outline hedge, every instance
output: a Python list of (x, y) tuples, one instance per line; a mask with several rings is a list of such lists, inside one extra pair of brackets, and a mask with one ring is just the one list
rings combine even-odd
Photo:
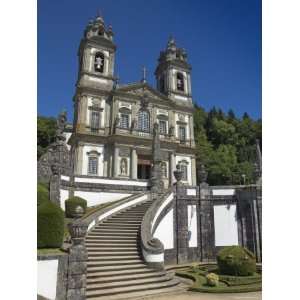
[(255, 255), (247, 249), (240, 246), (228, 246), (230, 247), (225, 247), (221, 250), (219, 252), (217, 256), (217, 261), (219, 269), (220, 274), (225, 275), (242, 276), (246, 276), (253, 275), (256, 270), (256, 264)]
[(60, 248), (63, 242), (64, 232), (64, 213), (62, 209), (54, 203), (48, 201), (38, 206), (37, 213), (37, 248)]
[(48, 201), (49, 201), (49, 192), (47, 184), (42, 183), (38, 183), (37, 186), (37, 204), (38, 206)]
[(65, 202), (65, 211), (66, 217), (71, 218), (75, 217), (76, 215), (76, 207), (78, 206), (82, 207), (82, 208), (84, 212), (82, 213), (86, 213), (87, 201), (79, 197), (75, 197), (77, 196), (69, 198)]

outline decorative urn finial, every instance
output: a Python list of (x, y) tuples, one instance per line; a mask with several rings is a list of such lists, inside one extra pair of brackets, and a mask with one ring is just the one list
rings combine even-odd
[(207, 177), (208, 175), (206, 170), (204, 164), (201, 164), (199, 169), (198, 170), (198, 177), (200, 181), (200, 183), (205, 183), (207, 179)]
[(174, 176), (176, 180), (178, 183), (182, 180), (183, 176), (183, 171), (181, 169), (179, 164), (176, 165), (176, 170), (172, 173), (174, 173)]

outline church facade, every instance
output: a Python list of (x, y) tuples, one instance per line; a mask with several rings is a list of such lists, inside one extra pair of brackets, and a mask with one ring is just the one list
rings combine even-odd
[(106, 28), (102, 18), (98, 17), (89, 23), (85, 30), (78, 50), (79, 62), (79, 69), (74, 100), (74, 117), (73, 132), (68, 142), (71, 148), (74, 164), (74, 175), (81, 175), (93, 177), (115, 178), (126, 180), (148, 181), (151, 175), (152, 159), (152, 144), (154, 123), (158, 123), (162, 159), (161, 168), (165, 187), (171, 186), (175, 180), (173, 173), (178, 163), (183, 173), (183, 183), (187, 185), (196, 185), (196, 170), (192, 96), (191, 89), (191, 67), (187, 61), (187, 55), (185, 50), (177, 47), (173, 37), (169, 40), (165, 50), (161, 51), (155, 73), (157, 85), (155, 89), (147, 83), (145, 74), (140, 82), (120, 85), (114, 74), (116, 47), (113, 40), (114, 35), (111, 27)]

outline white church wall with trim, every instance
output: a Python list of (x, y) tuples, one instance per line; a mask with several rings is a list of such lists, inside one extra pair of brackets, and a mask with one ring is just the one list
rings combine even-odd
[(79, 191), (75, 191), (73, 196), (77, 196), (82, 198), (86, 200), (87, 202), (87, 206), (93, 206), (114, 201), (120, 200), (124, 198), (133, 195), (129, 193), (124, 193), (96, 192)]
[(174, 223), (173, 216), (173, 209), (171, 209), (163, 218), (160, 222), (156, 229), (154, 234), (153, 235), (154, 237), (159, 239), (163, 244), (164, 245), (164, 249), (173, 249), (174, 247), (174, 234), (173, 221)]
[(215, 239), (215, 246), (227, 246), (238, 245), (238, 232), (237, 215), (236, 204), (229, 205), (214, 205), (214, 217)]
[(56, 298), (57, 277), (58, 267), (58, 259), (54, 259), (52, 260), (41, 260), (37, 262), (37, 294), (42, 296), (48, 299), (53, 300)]
[(189, 247), (196, 247), (198, 246), (197, 233), (197, 214), (196, 205), (188, 205), (188, 211), (187, 209), (188, 217), (188, 225), (189, 237), (189, 241), (188, 243)]

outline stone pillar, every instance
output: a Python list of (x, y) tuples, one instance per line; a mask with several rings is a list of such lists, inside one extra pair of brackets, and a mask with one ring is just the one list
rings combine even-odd
[(137, 152), (135, 148), (132, 148), (131, 153), (131, 179), (137, 179)]
[(191, 169), (192, 181), (192, 185), (195, 186), (197, 185), (196, 178), (196, 160), (193, 156), (193, 158), (191, 158)]
[(76, 173), (74, 174), (79, 175), (83, 175), (84, 172), (82, 168), (83, 168), (83, 146), (82, 144), (78, 144), (76, 151), (76, 160), (75, 164), (76, 168), (75, 171)]
[(69, 260), (68, 277), (67, 300), (85, 300), (86, 298), (85, 294), (86, 290), (87, 259), (87, 252), (85, 247), (84, 240), (86, 233), (87, 233), (88, 225), (78, 219), (72, 223), (68, 225), (70, 234), (71, 235), (72, 245), (70, 248)]
[(172, 186), (175, 181), (175, 179), (173, 175), (173, 171), (175, 170), (175, 164), (176, 164), (175, 160), (175, 156), (174, 152), (171, 152), (169, 155), (169, 185)]
[(113, 177), (118, 177), (119, 163), (119, 149), (115, 144), (114, 150), (113, 165), (114, 169), (113, 170)]
[(50, 201), (56, 204), (60, 207), (60, 178), (61, 174), (59, 170), (59, 165), (55, 164), (51, 166), (51, 169), (52, 173), (50, 177)]

